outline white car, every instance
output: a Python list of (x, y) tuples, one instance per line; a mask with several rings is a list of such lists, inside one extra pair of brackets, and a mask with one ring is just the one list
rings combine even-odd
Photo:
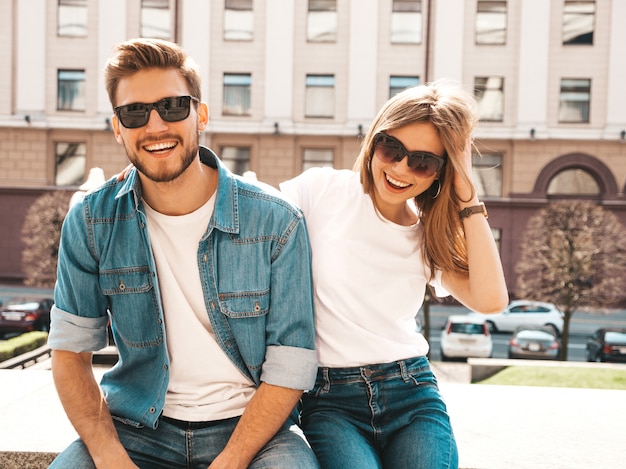
[(465, 315), (453, 315), (449, 316), (443, 329), (441, 335), (441, 360), (444, 361), (455, 358), (467, 358), (471, 357), (482, 358), (488, 358), (492, 356), (493, 346), (492, 338), (488, 327), (484, 318), (467, 314)]
[(552, 328), (559, 337), (562, 333), (564, 320), (564, 316), (563, 312), (559, 310), (557, 306), (551, 303), (525, 300), (517, 300), (511, 302), (503, 312), (495, 314), (490, 314), (470, 313), (470, 314), (484, 318), (491, 332), (514, 332), (517, 327), (523, 325), (547, 326)]

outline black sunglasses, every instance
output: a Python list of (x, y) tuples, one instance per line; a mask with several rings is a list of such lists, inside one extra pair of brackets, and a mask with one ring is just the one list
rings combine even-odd
[(123, 126), (130, 129), (137, 128), (144, 126), (148, 123), (152, 109), (156, 109), (161, 119), (167, 122), (177, 122), (186, 119), (190, 113), (190, 107), (191, 101), (199, 102), (199, 99), (192, 96), (177, 96), (164, 98), (154, 103), (134, 103), (115, 107), (114, 111)]
[(447, 155), (441, 156), (428, 152), (422, 151), (409, 152), (399, 140), (382, 132), (378, 132), (374, 138), (374, 154), (382, 161), (387, 164), (401, 161), (406, 156), (408, 156), (408, 166), (416, 176), (423, 178), (429, 178), (441, 170), (446, 163)]

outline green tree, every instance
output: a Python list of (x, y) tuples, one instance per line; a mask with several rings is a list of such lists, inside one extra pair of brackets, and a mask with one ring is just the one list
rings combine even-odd
[(55, 191), (43, 195), (36, 199), (29, 208), (22, 229), (22, 240), (25, 247), (22, 253), (22, 268), (25, 275), (24, 283), (28, 286), (40, 288), (51, 288), (55, 285), (58, 251), (62, 223), (67, 213), (72, 192), (66, 191)]
[(614, 214), (591, 202), (571, 200), (552, 203), (530, 218), (522, 239), (520, 257), (516, 267), (518, 275), (518, 293), (521, 297), (539, 301), (551, 302), (559, 306), (565, 315), (560, 359), (566, 361), (570, 321), (575, 309), (589, 307), (593, 308), (614, 306), (626, 298), (626, 242), (625, 229)]

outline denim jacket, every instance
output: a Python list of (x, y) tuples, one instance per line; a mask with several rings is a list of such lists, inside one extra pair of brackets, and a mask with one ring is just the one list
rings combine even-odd
[[(302, 212), (281, 197), (277, 190), (233, 175), (208, 148), (200, 147), (201, 162), (218, 169), (218, 183), (214, 213), (198, 246), (197, 257), (206, 308), (217, 342), (240, 371), (258, 386), (261, 381), (288, 388), (306, 390), (313, 386), (317, 368), (314, 346), (314, 327), (310, 245)], [(71, 209), (63, 224), (49, 344), (51, 348), (76, 352), (97, 351), (106, 345), (109, 316), (119, 356), (119, 362), (102, 377), (101, 385), (112, 415), (133, 425), (155, 427), (163, 407), (169, 379), (169, 360), (156, 266), (150, 245), (138, 174), (133, 170), (124, 181), (111, 180)], [(211, 357), (206, 357), (207, 366), (211, 366)]]

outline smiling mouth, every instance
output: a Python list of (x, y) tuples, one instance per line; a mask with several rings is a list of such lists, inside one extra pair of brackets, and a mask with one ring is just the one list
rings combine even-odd
[(177, 146), (177, 142), (171, 141), (169, 142), (165, 142), (146, 145), (142, 148), (147, 151), (153, 153), (166, 152)]
[(385, 177), (388, 183), (392, 188), (399, 189), (405, 189), (413, 184), (406, 183), (396, 180), (387, 174), (385, 172)]

